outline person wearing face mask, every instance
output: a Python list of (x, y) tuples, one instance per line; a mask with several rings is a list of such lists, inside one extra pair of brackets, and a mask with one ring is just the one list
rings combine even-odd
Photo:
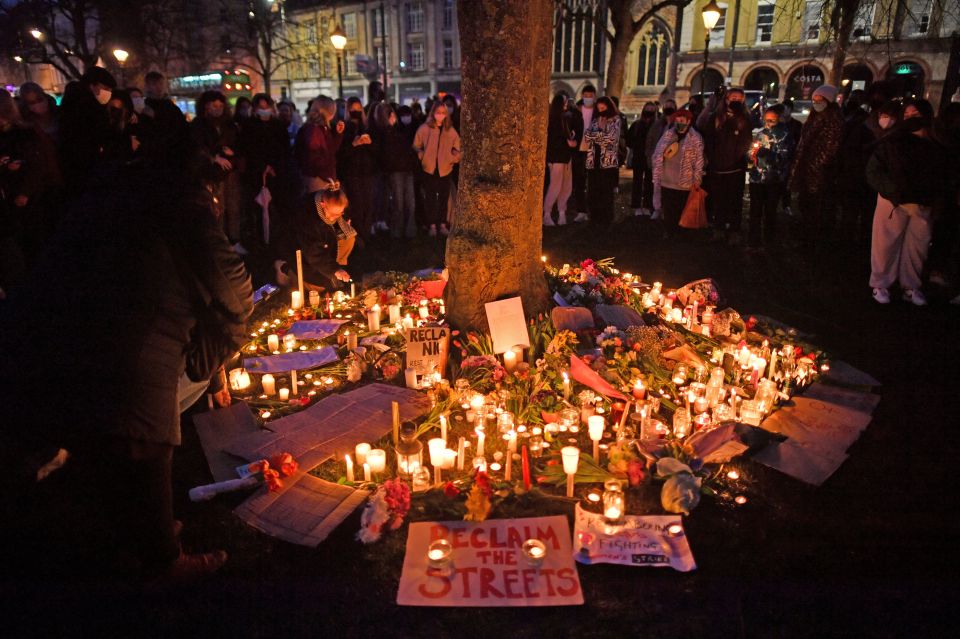
[(889, 290), (895, 282), (901, 286), (903, 300), (918, 307), (928, 304), (921, 290), (923, 270), (931, 241), (933, 211), (942, 206), (948, 180), (946, 155), (943, 147), (931, 138), (930, 133), (933, 117), (933, 107), (925, 99), (906, 102), (901, 125), (878, 143), (867, 165), (866, 176), (870, 184), (878, 193), (872, 231), (870, 284), (874, 300), (882, 305), (890, 302)]
[(813, 92), (813, 108), (803, 126), (794, 161), (790, 181), (790, 190), (797, 193), (802, 225), (802, 247), (808, 252), (824, 244), (827, 223), (833, 211), (834, 178), (837, 164), (837, 156), (841, 141), (843, 122), (839, 107), (835, 101), (837, 89), (831, 85), (822, 85)]
[(451, 176), (455, 164), (461, 160), (460, 137), (448, 118), (447, 107), (439, 100), (432, 105), (426, 122), (418, 128), (412, 145), (420, 160), (422, 185), (424, 196), (424, 216), (430, 237), (436, 237), (438, 233), (446, 236), (449, 232), (445, 219), (449, 194)]
[(651, 216), (653, 207), (652, 202), (653, 189), (652, 184), (652, 167), (647, 161), (646, 150), (647, 136), (654, 124), (657, 116), (657, 107), (655, 103), (649, 101), (644, 106), (638, 119), (631, 124), (627, 134), (627, 142), (632, 151), (633, 186), (631, 198), (631, 205), (635, 216)]
[(704, 166), (704, 149), (702, 137), (691, 126), (693, 115), (690, 111), (683, 109), (670, 114), (670, 125), (661, 137), (654, 151), (652, 167), (654, 192), (653, 197), (653, 204), (659, 215), (664, 221), (664, 231), (667, 238), (673, 237), (679, 231), (679, 221), (691, 189), (699, 187), (702, 182)]
[(379, 156), (382, 170), (385, 175), (392, 202), (392, 208), (389, 228), (393, 239), (399, 239), (405, 235), (408, 239), (416, 236), (414, 181), (414, 173), (417, 168), (417, 157), (412, 146), (417, 129), (412, 125), (412, 116), (408, 106), (399, 107), (400, 117), (392, 106), (386, 103), (378, 103), (374, 110), (374, 136), (380, 151)]
[(88, 177), (101, 161), (104, 144), (111, 135), (106, 105), (117, 85), (112, 75), (103, 67), (92, 67), (84, 73), (75, 89), (65, 93), (61, 108), (60, 134), (58, 143), (62, 169), (68, 193), (77, 194), (86, 189)]
[(751, 154), (751, 167), (749, 172), (750, 206), (749, 234), (748, 245), (750, 249), (758, 249), (764, 244), (769, 244), (775, 231), (777, 208), (790, 173), (790, 163), (794, 145), (787, 128), (780, 120), (777, 109), (771, 107), (764, 111), (763, 128), (755, 134)]
[(311, 101), (307, 113), (307, 121), (298, 132), (294, 147), (294, 153), (302, 180), (304, 193), (309, 195), (325, 189), (337, 179), (337, 152), (340, 147), (345, 126), (343, 121), (335, 121), (336, 107), (335, 101), (324, 94)]
[(380, 171), (378, 164), (378, 146), (375, 141), (361, 101), (354, 96), (347, 100), (347, 120), (343, 140), (338, 153), (337, 173), (350, 200), (350, 207), (347, 213), (352, 224), (364, 241), (368, 241), (376, 232), (376, 217), (378, 212), (374, 208), (374, 200), (377, 178)]
[(219, 91), (206, 91), (197, 99), (196, 108), (197, 117), (189, 124), (190, 134), (196, 154), (196, 170), (201, 180), (213, 195), (214, 206), (220, 225), (236, 252), (242, 256), (248, 252), (241, 242), (241, 199), (239, 137), (239, 129), (233, 121), (226, 97)]
[(588, 145), (586, 162), (587, 176), (587, 197), (590, 204), (590, 224), (607, 226), (614, 221), (615, 191), (619, 182), (619, 145), (621, 134), (621, 119), (612, 100), (605, 96), (598, 100), (590, 126), (585, 130), (583, 138)]
[(22, 84), (19, 90), (19, 101), (21, 113), (24, 121), (45, 134), (56, 144), (59, 130), (59, 113), (55, 98), (47, 93), (37, 84), (32, 81)]
[[(665, 98), (662, 103), (663, 107), (661, 115), (655, 119), (647, 134), (645, 142), (645, 151), (646, 161), (652, 172), (653, 160), (653, 155), (656, 147), (665, 130), (669, 127), (671, 117), (677, 110), (677, 105), (675, 100), (671, 98)], [(654, 206), (651, 219), (655, 220), (659, 219), (660, 212)]]
[(234, 106), (234, 120), (237, 125), (240, 126), (252, 116), (252, 103), (250, 99), (243, 96), (236, 99)]
[(189, 136), (186, 119), (183, 113), (168, 94), (167, 82), (165, 76), (156, 70), (146, 73), (144, 82), (145, 94), (145, 110), (149, 113), (153, 120), (154, 139), (152, 141), (153, 151), (162, 154), (172, 154), (172, 157), (163, 158), (163, 161), (178, 161), (175, 150), (182, 148)]
[(591, 123), (594, 116), (596, 97), (596, 88), (590, 84), (586, 84), (581, 91), (581, 99), (577, 104), (578, 108), (570, 110), (573, 118), (572, 124), (578, 146), (572, 154), (571, 160), (572, 180), (572, 198), (577, 214), (573, 221), (578, 222), (586, 221), (588, 217), (589, 204), (586, 191), (587, 186), (586, 167), (587, 146), (583, 139), (583, 134)]
[[(250, 237), (243, 237), (246, 248), (266, 244), (266, 238), (258, 234), (262, 229), (262, 207), (254, 201), (264, 185), (268, 188), (272, 198), (269, 210), (270, 216), (270, 238), (275, 236), (273, 230), (288, 222), (288, 215), (292, 208), (290, 196), (283, 187), (286, 183), (283, 171), (287, 165), (286, 157), (290, 150), (285, 126), (278, 119), (274, 102), (270, 96), (261, 93), (253, 96), (253, 117), (244, 122), (240, 129), (239, 152), (244, 161), (244, 174), (242, 178), (244, 189), (244, 200), (248, 208), (244, 215), (249, 228)], [(255, 220), (259, 220), (254, 224), (250, 223)]]
[(718, 232), (732, 242), (737, 240), (736, 234), (741, 228), (746, 165), (752, 142), (752, 129), (744, 101), (746, 96), (741, 89), (731, 88), (723, 93), (711, 95), (707, 106), (697, 119), (697, 128), (703, 137), (705, 148), (707, 173), (704, 179), (704, 187), (707, 192), (707, 208), (708, 218)]
[(121, 163), (132, 162), (143, 155), (141, 148), (143, 143), (136, 133), (133, 127), (138, 123), (129, 94), (124, 90), (117, 89), (113, 91), (111, 98), (107, 105), (107, 109), (110, 133), (103, 147), (102, 155), (105, 160)]
[(543, 204), (543, 226), (554, 226), (553, 209), (556, 204), (559, 214), (557, 225), (565, 225), (567, 221), (567, 207), (572, 188), (572, 171), (571, 164), (572, 152), (577, 147), (576, 134), (572, 127), (568, 107), (568, 97), (562, 92), (558, 92), (549, 106), (546, 155), (548, 176), (548, 185)]

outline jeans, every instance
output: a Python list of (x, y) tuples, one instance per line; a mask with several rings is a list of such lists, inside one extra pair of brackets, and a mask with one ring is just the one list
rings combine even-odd
[(408, 239), (416, 236), (414, 180), (412, 172), (395, 172), (387, 175), (388, 182), (393, 203), (392, 215), (390, 225), (392, 238), (400, 238), (404, 233)]
[(590, 207), (590, 220), (592, 224), (610, 224), (613, 220), (615, 197), (614, 191), (619, 181), (619, 168), (609, 168), (607, 169), (591, 169), (587, 171), (587, 183), (588, 199)]
[(422, 172), (424, 199), (424, 223), (432, 227), (446, 222), (446, 214), (451, 180), (450, 175), (444, 176)]

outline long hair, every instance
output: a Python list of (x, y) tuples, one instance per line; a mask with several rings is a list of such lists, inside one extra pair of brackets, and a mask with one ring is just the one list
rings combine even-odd
[(443, 130), (449, 130), (452, 126), (449, 110), (441, 100), (434, 100), (429, 112), (427, 119), (427, 123), (432, 129), (437, 127), (435, 116), (436, 111), (440, 108), (447, 110), (447, 116), (444, 120), (442, 126)]
[(373, 121), (376, 128), (380, 130), (385, 130), (389, 128), (389, 117), (394, 111), (393, 107), (389, 104), (384, 102), (378, 102), (373, 109)]
[(549, 128), (561, 127), (565, 135), (569, 136), (569, 122), (566, 116), (565, 107), (568, 100), (566, 94), (562, 92), (558, 92), (552, 100), (549, 108), (548, 125)]
[(222, 92), (216, 90), (204, 91), (197, 100), (195, 110), (198, 117), (205, 117), (205, 111), (207, 106), (211, 103), (220, 101), (224, 103), (224, 109), (222, 119), (227, 120), (232, 117), (228, 100)]
[(614, 102), (611, 98), (607, 96), (603, 96), (597, 100), (597, 105), (604, 104), (608, 110), (604, 117), (612, 117), (619, 116), (619, 111), (616, 106)]
[(0, 89), (0, 118), (16, 127), (22, 127), (24, 124), (18, 107), (11, 94), (4, 89)]

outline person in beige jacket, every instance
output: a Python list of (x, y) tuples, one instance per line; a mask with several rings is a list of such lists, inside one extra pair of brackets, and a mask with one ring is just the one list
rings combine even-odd
[(433, 105), (426, 122), (417, 130), (413, 145), (418, 155), (423, 173), (422, 180), (425, 201), (424, 212), (430, 236), (437, 236), (438, 227), (442, 235), (447, 235), (449, 230), (445, 221), (446, 206), (449, 195), (452, 172), (455, 164), (460, 161), (460, 138), (450, 120), (447, 108), (442, 101), (436, 100)]

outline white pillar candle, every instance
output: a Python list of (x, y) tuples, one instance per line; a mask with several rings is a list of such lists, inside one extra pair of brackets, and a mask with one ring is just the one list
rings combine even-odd
[(605, 425), (604, 417), (600, 415), (595, 415), (588, 417), (588, 434), (593, 443), (593, 456), (595, 461), (599, 461), (599, 443), (602, 438)]
[(430, 462), (434, 469), (434, 483), (438, 485), (441, 481), (441, 470), (445, 463), (445, 458), (446, 442), (439, 438), (433, 438), (428, 441), (428, 447), (430, 458)]
[(370, 467), (370, 468), (373, 473), (381, 473), (385, 471), (386, 465), (386, 452), (382, 449), (372, 449), (367, 453), (366, 462)]
[(569, 400), (571, 393), (571, 384), (569, 376), (567, 372), (562, 372), (563, 382), (563, 396), (565, 400)]
[(380, 332), (380, 312), (381, 310), (379, 305), (375, 305), (367, 311), (367, 319), (369, 332)]
[(516, 369), (517, 359), (516, 353), (511, 350), (509, 350), (503, 353), (504, 366), (507, 372), (512, 372)]
[(411, 367), (405, 369), (405, 382), (407, 388), (415, 389), (418, 387), (416, 369)]
[(406, 314), (401, 323), (402, 324), (402, 328), (407, 329), (414, 327), (414, 322), (410, 314)]
[(280, 342), (279, 340), (279, 336), (275, 334), (270, 334), (268, 337), (268, 350), (272, 353), (279, 350), (279, 346)]
[(418, 308), (419, 314), (421, 319), (427, 319), (429, 316), (429, 311), (428, 300), (422, 299), (419, 304), (419, 310)]
[(363, 463), (364, 479), (365, 482), (371, 482), (371, 469), (369, 463)]
[(401, 308), (400, 304), (391, 304), (388, 306), (389, 320), (389, 324), (395, 324), (400, 322), (401, 316), (400, 317)]
[(290, 388), (280, 388), (278, 394), (279, 400), (285, 402), (289, 400), (290, 392)]
[(302, 251), (298, 249), (295, 254), (297, 266), (298, 288), (297, 292), (298, 294), (300, 306), (294, 306), (294, 308), (298, 308), (302, 307), (304, 292), (303, 263), (302, 265)]
[(367, 462), (367, 456), (372, 449), (372, 446), (368, 443), (360, 443), (355, 446), (355, 454), (358, 465)]
[(354, 471), (354, 467), (353, 462), (349, 454), (345, 455), (346, 469), (346, 477), (347, 481), (353, 483), (355, 480)]
[(567, 474), (567, 497), (573, 497), (574, 487), (574, 479), (578, 468), (580, 452), (579, 448), (572, 446), (568, 446), (561, 449), (561, 455), (564, 472)]
[(477, 437), (477, 451), (476, 456), (483, 457), (484, 453), (485, 437), (485, 432), (482, 426), (478, 426), (476, 431)]
[(778, 355), (778, 351), (774, 348), (771, 352), (770, 361), (767, 378), (772, 380), (775, 373)]
[(450, 470), (454, 469), (456, 465), (458, 456), (458, 451), (451, 449), (446, 449), (444, 452), (444, 459), (443, 468)]
[(291, 382), (291, 387), (292, 395), (296, 397), (299, 393), (298, 386), (297, 370), (292, 370), (290, 374)]
[(275, 380), (272, 374), (266, 374), (262, 376), (261, 382), (262, 384), (263, 393), (269, 396), (276, 394)]
[(457, 457), (457, 470), (464, 470), (465, 454), (466, 442), (465, 438), (461, 436), (458, 440)]
[(445, 415), (440, 415), (439, 418), (441, 437), (445, 443), (447, 440), (447, 421)]
[(291, 296), (291, 308), (295, 310), (303, 308), (303, 300), (302, 293), (298, 290), (296, 291), (292, 291)]

